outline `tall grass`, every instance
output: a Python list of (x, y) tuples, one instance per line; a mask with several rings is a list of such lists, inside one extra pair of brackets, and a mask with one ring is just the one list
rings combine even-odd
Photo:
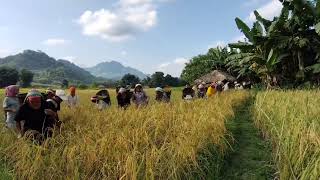
[[(109, 109), (99, 112), (89, 100), (94, 91), (80, 91), (81, 105), (78, 109), (69, 109), (64, 106), (59, 118), (64, 122), (60, 133), (55, 134), (54, 138), (48, 140), (41, 146), (34, 145), (27, 141), (21, 139), (17, 140), (12, 134), (2, 132), (0, 136), (0, 147), (1, 157), (6, 158), (8, 163), (14, 168), (15, 174), (18, 179), (205, 179), (210, 175), (213, 179), (219, 171), (224, 153), (228, 147), (226, 138), (228, 134), (225, 125), (225, 121), (233, 116), (232, 106), (236, 105), (248, 97), (248, 93), (242, 92), (232, 92), (207, 100), (199, 100), (189, 103), (179, 101), (180, 93), (174, 91), (173, 104), (156, 104), (152, 101), (148, 107), (139, 109), (132, 107), (125, 111), (119, 109), (114, 105)], [(148, 90), (148, 94), (154, 93)], [(112, 98), (116, 95), (111, 93)]]
[(272, 91), (270, 92), (258, 93), (255, 106), (255, 124), (265, 133), (266, 137), (270, 138), (274, 145), (274, 152), (276, 161), (278, 166), (280, 179), (320, 180), (320, 95), (320, 91), (300, 91), (278, 92)]

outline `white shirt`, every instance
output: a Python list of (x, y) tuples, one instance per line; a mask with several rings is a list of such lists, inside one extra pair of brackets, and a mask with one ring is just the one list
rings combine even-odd
[(67, 103), (69, 107), (75, 107), (79, 105), (79, 97), (77, 95), (73, 96), (69, 95), (68, 98)]

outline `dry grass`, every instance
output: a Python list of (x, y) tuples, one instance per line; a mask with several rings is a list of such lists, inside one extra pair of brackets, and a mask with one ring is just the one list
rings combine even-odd
[[(0, 154), (2, 158), (6, 158), (8, 163), (14, 167), (16, 178), (21, 179), (192, 179), (197, 178), (204, 179), (211, 172), (218, 172), (223, 155), (228, 147), (226, 139), (228, 135), (224, 122), (233, 115), (232, 106), (239, 103), (250, 95), (244, 92), (231, 92), (209, 100), (200, 100), (190, 103), (180, 102), (180, 92), (174, 92), (173, 104), (155, 104), (153, 100), (147, 108), (139, 109), (132, 107), (125, 111), (118, 109), (113, 98), (113, 107), (100, 113), (88, 99), (95, 91), (80, 91), (81, 107), (74, 109), (63, 108), (60, 117), (64, 123), (60, 133), (56, 133), (54, 138), (47, 141), (41, 146), (34, 145), (24, 140), (18, 140), (10, 134), (2, 131), (0, 138)], [(150, 89), (147, 94), (154, 94)], [(110, 96), (115, 96), (113, 91)], [(216, 162), (213, 166), (211, 162)]]
[(275, 92), (271, 91), (271, 92), (258, 93), (255, 108), (255, 121), (258, 127), (265, 133), (266, 137), (270, 138), (274, 145), (274, 152), (278, 167), (280, 179), (320, 180), (320, 107), (320, 91), (303, 91)]

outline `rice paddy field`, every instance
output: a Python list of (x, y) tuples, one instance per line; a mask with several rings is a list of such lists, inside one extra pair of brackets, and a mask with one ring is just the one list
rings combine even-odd
[[(249, 94), (244, 92), (235, 92), (222, 95), (218, 98), (213, 98), (207, 101), (199, 100), (189, 103), (182, 102), (180, 92), (173, 92), (174, 96), (171, 104), (156, 104), (152, 100), (148, 107), (139, 109), (132, 107), (126, 111), (119, 109), (114, 105), (105, 111), (100, 111), (90, 102), (90, 98), (96, 91), (79, 91), (81, 99), (81, 106), (75, 110), (64, 107), (60, 114), (60, 118), (64, 122), (61, 131), (56, 133), (54, 138), (47, 141), (40, 147), (22, 139), (17, 140), (12, 134), (2, 131), (0, 138), (0, 149), (2, 158), (14, 169), (14, 176), (18, 179), (189, 179), (195, 177), (202, 179), (217, 177), (223, 162), (223, 156), (228, 147), (227, 139), (228, 133), (224, 122), (234, 115), (232, 106), (241, 103)], [(153, 89), (146, 92), (153, 98)], [(111, 90), (111, 96), (115, 98), (115, 92)]]
[(273, 91), (275, 92), (269, 92), (259, 93), (256, 98), (255, 109), (255, 124), (260, 128), (267, 138), (268, 140), (272, 141), (274, 150), (274, 155), (280, 179), (302, 179), (306, 180), (310, 179), (320, 179), (320, 95), (320, 91), (302, 91), (280, 92)]
[[(41, 146), (35, 145), (24, 139), (17, 139), (15, 135), (4, 128), (4, 120), (0, 125), (1, 132), (0, 137), (0, 179), (268, 179), (272, 178), (289, 179), (318, 180), (320, 176), (320, 95), (319, 91), (258, 92), (238, 91), (226, 92), (206, 100), (196, 100), (192, 102), (182, 102), (180, 90), (174, 90), (172, 99), (170, 104), (159, 104), (154, 101), (154, 89), (148, 89), (147, 93), (152, 100), (147, 107), (138, 109), (133, 106), (126, 110), (117, 109), (114, 90), (110, 90), (113, 106), (100, 112), (90, 100), (97, 90), (78, 90), (81, 106), (72, 110), (64, 105), (59, 115), (63, 123), (61, 130), (56, 132), (53, 138), (49, 139)], [(241, 146), (245, 139), (249, 139), (245, 145)], [(248, 168), (247, 164), (251, 164), (252, 168)]]

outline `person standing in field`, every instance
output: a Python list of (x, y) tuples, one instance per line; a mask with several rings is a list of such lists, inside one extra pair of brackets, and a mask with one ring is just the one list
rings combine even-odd
[(48, 122), (47, 119), (51, 117), (56, 117), (56, 113), (50, 109), (48, 109), (48, 106), (46, 102), (39, 91), (34, 89), (29, 91), (27, 95), (24, 103), (20, 108), (15, 118), (17, 129), (21, 136), (27, 135), (29, 137), (37, 141), (41, 142), (44, 138), (49, 137), (50, 137), (51, 133), (48, 133), (50, 132), (52, 127), (50, 127)]
[(131, 102), (131, 96), (128, 94), (127, 89), (123, 88), (120, 88), (118, 91), (117, 97), (118, 105), (119, 108), (127, 109), (130, 106)]
[(19, 86), (15, 85), (11, 85), (11, 86), (6, 87), (5, 92), (5, 97), (3, 101), (3, 106), (5, 118), (6, 127), (16, 132), (16, 126), (15, 119), (14, 121), (17, 112), (18, 112), (20, 106), (19, 97), (18, 99), (19, 90)]
[(67, 103), (68, 107), (73, 108), (73, 107), (77, 107), (78, 106), (80, 101), (78, 96), (76, 94), (76, 88), (74, 87), (70, 87), (69, 91), (70, 93), (67, 97)]
[(55, 95), (56, 92), (54, 92), (56, 91), (50, 88), (48, 88), (45, 92), (44, 97), (43, 97), (45, 100), (50, 99), (52, 99)]
[(202, 84), (201, 83), (198, 87), (198, 91), (197, 94), (198, 98), (206, 98), (206, 90), (204, 85)]
[(158, 102), (164, 102), (165, 101), (164, 92), (162, 88), (161, 87), (157, 87), (155, 90), (156, 94), (156, 96), (155, 100)]
[(49, 125), (47, 126), (53, 129), (55, 127), (60, 127), (62, 123), (59, 118), (58, 113), (58, 111), (60, 111), (62, 102), (67, 100), (68, 99), (66, 95), (65, 94), (64, 90), (57, 90), (55, 95), (51, 98), (46, 100), (47, 104), (47, 108), (55, 112), (54, 116), (51, 116), (47, 118), (47, 122), (45, 122)]
[(133, 103), (135, 103), (137, 107), (147, 106), (146, 105), (148, 104), (149, 98), (146, 93), (145, 93), (141, 84), (137, 84), (135, 87), (132, 97)]
[(111, 101), (109, 93), (107, 89), (103, 88), (95, 94), (97, 95), (92, 98), (96, 98), (96, 103), (99, 110), (102, 110), (107, 108), (111, 106)]
[(171, 93), (172, 93), (171, 89), (167, 84), (165, 87), (164, 85), (163, 92), (164, 90), (163, 96), (164, 94), (164, 101), (168, 103), (169, 102), (170, 102), (171, 97)]
[(187, 100), (192, 100), (195, 96), (195, 92), (188, 83), (183, 90), (182, 95), (182, 99)]
[(216, 93), (215, 83), (212, 83), (209, 87), (206, 94), (207, 94), (208, 99), (209, 98), (215, 95)]

